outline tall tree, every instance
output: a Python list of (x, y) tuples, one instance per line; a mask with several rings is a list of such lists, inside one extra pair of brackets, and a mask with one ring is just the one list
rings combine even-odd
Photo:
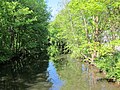
[[(39, 0), (41, 1), (35, 0), (2, 0), (4, 1), (0, 1), (0, 24), (1, 28), (0, 35), (0, 40), (1, 42), (0, 52), (4, 54), (1, 54), (1, 58), (5, 53), (5, 57), (9, 58), (13, 55), (21, 52), (24, 53), (27, 51), (27, 52), (31, 53), (35, 52), (34, 53), (42, 52), (41, 51), (46, 49), (47, 47), (47, 38), (48, 32), (47, 28), (49, 16), (49, 13), (48, 13), (46, 4), (44, 0)], [(3, 58), (0, 59), (3, 60)]]
[[(84, 58), (84, 60), (86, 60), (92, 63), (94, 63), (95, 60), (98, 60), (99, 65), (98, 66), (108, 72), (109, 70), (109, 73), (108, 73), (111, 77), (115, 77), (115, 73), (117, 72), (117, 76), (116, 77), (118, 78), (120, 74), (118, 68), (119, 59), (117, 57), (119, 57), (119, 54), (115, 54), (115, 53), (119, 53), (114, 48), (120, 46), (120, 39), (119, 35), (120, 35), (119, 29), (120, 19), (120, 4), (119, 0), (112, 1), (110, 0), (72, 0), (68, 3), (67, 3), (63, 10), (58, 14), (56, 18), (51, 24), (50, 30), (51, 36), (55, 36), (51, 38), (52, 43), (53, 42), (60, 43), (59, 41), (65, 42), (66, 44), (66, 48), (70, 50), (68, 51), (71, 51), (73, 57), (78, 58), (76, 57)], [(58, 48), (53, 50), (59, 51), (59, 48), (57, 44), (53, 43), (51, 44)], [(115, 60), (111, 61), (110, 57), (111, 59), (112, 56), (114, 59)], [(111, 75), (109, 74), (114, 71)], [(116, 65), (117, 63), (117, 67), (116, 69)], [(61, 45), (62, 47), (62, 44), (58, 44)], [(116, 56), (117, 59), (115, 59)], [(110, 68), (112, 69), (107, 69)]]

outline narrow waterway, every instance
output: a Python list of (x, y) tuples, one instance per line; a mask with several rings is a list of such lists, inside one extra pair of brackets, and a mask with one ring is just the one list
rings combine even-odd
[(21, 62), (16, 62), (11, 64), (0, 66), (0, 90), (120, 90), (120, 87), (116, 85), (113, 83), (109, 83), (105, 80), (101, 80), (101, 78), (105, 77), (101, 74), (99, 74), (95, 68), (87, 64), (84, 64), (82, 63), (78, 60), (73, 60), (69, 57), (70, 58), (66, 57), (60, 59), (60, 62), (54, 62), (46, 60), (45, 58), (41, 60), (41, 59), (34, 60), (34, 59), (25, 60), (24, 63), (20, 61)]

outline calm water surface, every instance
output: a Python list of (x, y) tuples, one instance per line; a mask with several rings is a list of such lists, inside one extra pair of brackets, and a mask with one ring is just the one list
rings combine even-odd
[(86, 64), (84, 64), (76, 60), (72, 60), (71, 58), (65, 57), (66, 58), (61, 58), (59, 61), (61, 62), (55, 62), (49, 61), (48, 63), (48, 60), (44, 58), (45, 59), (39, 59), (35, 60), (33, 59), (29, 59), (29, 61), (25, 61), (25, 60), (21, 62), (21, 61), (5, 65), (0, 65), (0, 90), (120, 90), (120, 87), (111, 83), (106, 82), (108, 81), (102, 80), (98, 80), (103, 77), (101, 74), (97, 73), (97, 70), (90, 66)]

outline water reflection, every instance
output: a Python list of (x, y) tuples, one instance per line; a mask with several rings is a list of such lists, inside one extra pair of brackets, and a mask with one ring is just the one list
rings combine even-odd
[(120, 87), (117, 87), (111, 83), (109, 83), (106, 81), (99, 81), (96, 79), (103, 77), (98, 73), (96, 73), (96, 69), (92, 67), (87, 64), (84, 64), (76, 60), (71, 60), (73, 59), (68, 56), (60, 57), (59, 60), (54, 62), (54, 64), (51, 60), (49, 63), (49, 59), (47, 56), (43, 55), (39, 56), (41, 57), (35, 56), (37, 57), (31, 57), (23, 59), (25, 60), (20, 60), (13, 62), (9, 63), (6, 65), (0, 65), (0, 90), (120, 90)]
[(32, 56), (25, 58), (22, 60), (15, 60), (13, 63), (13, 61), (6, 64), (1, 64), (0, 67), (0, 90), (60, 90), (60, 89), (64, 83), (59, 77), (59, 75), (58, 75), (55, 67), (53, 62), (49, 62), (49, 58), (45, 55), (37, 55), (32, 57)]
[[(107, 81), (103, 80), (100, 81), (99, 79), (102, 79), (104, 76), (103, 75), (98, 73), (96, 68), (93, 67), (87, 64), (84, 64), (82, 63), (78, 60), (79, 61), (75, 60), (73, 61), (72, 59), (68, 58), (66, 58), (65, 61), (67, 60), (67, 64), (63, 65), (59, 64), (59, 62), (57, 62), (55, 63), (57, 70), (58, 73), (61, 78), (61, 79), (65, 81), (65, 83), (62, 87), (61, 90), (120, 90), (120, 87), (118, 86), (116, 86), (112, 83), (108, 83)], [(64, 69), (63, 67), (64, 65)]]
[(53, 62), (49, 62), (49, 68), (47, 69), (49, 78), (48, 77), (48, 81), (52, 82), (53, 85), (52, 86), (49, 90), (61, 90), (59, 89), (63, 86), (64, 82), (65, 81), (63, 81), (59, 78), (59, 74), (58, 76), (55, 66), (54, 68), (54, 63)]
[[(1, 64), (0, 67), (0, 90), (33, 90), (34, 86), (35, 87), (37, 88), (35, 89), (34, 90), (48, 90), (48, 88), (50, 88), (52, 84), (51, 83), (47, 81), (48, 76), (46, 76), (46, 72), (49, 64), (48, 58), (46, 55), (43, 59), (43, 54), (41, 59), (41, 57), (37, 57), (37, 59), (34, 55), (34, 57), (29, 56), (31, 57), (26, 58), (23, 60), (19, 60), (12, 62), (10, 62), (6, 64)], [(38, 85), (39, 87), (36, 86)]]

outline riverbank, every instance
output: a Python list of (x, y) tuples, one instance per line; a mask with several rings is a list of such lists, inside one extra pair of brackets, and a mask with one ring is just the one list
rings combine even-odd
[(103, 77), (96, 79), (97, 81), (106, 80), (111, 83), (112, 83), (116, 86), (120, 86), (120, 81), (116, 81), (115, 78), (107, 78), (107, 72), (104, 70), (100, 69), (98, 65), (97, 64), (93, 62), (91, 64), (91, 61), (86, 60), (82, 60), (80, 61), (86, 63), (84, 64), (89, 64), (90, 66), (91, 67), (96, 69), (95, 73), (96, 71), (96, 73), (100, 73)]
[(102, 71), (102, 73), (100, 73), (98, 68), (95, 67), (97, 66), (94, 66), (86, 62), (81, 62), (80, 59), (74, 59), (69, 56), (66, 56), (66, 58), (63, 54), (62, 56), (64, 57), (62, 57), (56, 61), (54, 62), (56, 63), (54, 63), (58, 73), (61, 79), (64, 80), (65, 84), (63, 86), (60, 90), (74, 90), (72, 89), (79, 90), (119, 90), (120, 88), (120, 86), (115, 83), (111, 82), (108, 82), (105, 77), (105, 75)]

